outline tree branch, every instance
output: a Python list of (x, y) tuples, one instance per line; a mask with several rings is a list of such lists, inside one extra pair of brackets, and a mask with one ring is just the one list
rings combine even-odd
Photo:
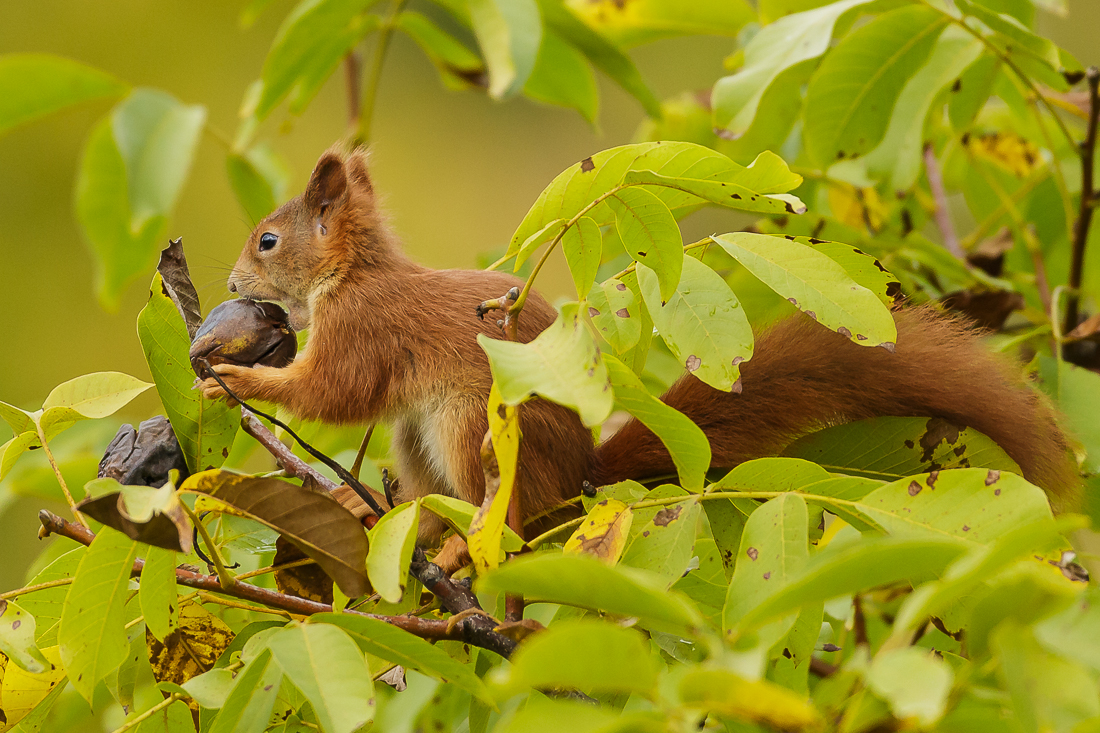
[[(473, 615), (451, 625), (448, 620), (424, 619), (413, 616), (389, 616), (350, 611), (344, 611), (386, 622), (427, 640), (457, 640), (492, 651), (506, 658), (515, 650), (516, 642), (494, 631), (495, 623), (485, 616)], [(181, 568), (176, 568), (176, 581), (179, 585), (232, 597), (303, 616), (334, 611), (331, 605), (284, 594), (238, 581), (229, 589), (223, 589), (217, 578)], [(460, 590), (434, 565), (422, 560), (424, 576), (430, 581), (421, 580), (427, 588), (439, 597), (452, 613), (458, 613), (450, 606), (480, 609), (475, 596), (465, 588)], [(43, 509), (39, 514), (45, 536), (56, 534), (70, 538), (86, 546), (90, 545), (95, 536), (91, 531), (81, 525), (72, 523)], [(145, 564), (141, 559), (134, 562), (131, 574), (138, 577)], [(423, 558), (422, 550), (417, 553)]]
[(965, 254), (960, 246), (959, 240), (950, 216), (946, 191), (934, 149), (932, 143), (928, 143), (924, 146), (923, 153), (926, 175), (935, 203), (934, 217), (944, 241), (944, 247), (955, 256), (960, 259), (965, 259)]
[(1093, 66), (1088, 69), (1086, 76), (1089, 90), (1089, 117), (1085, 141), (1080, 148), (1082, 175), (1082, 183), (1078, 216), (1074, 227), (1072, 256), (1068, 284), (1070, 291), (1064, 322), (1063, 332), (1068, 333), (1077, 325), (1078, 317), (1079, 293), (1083, 276), (1084, 261), (1093, 212), (1096, 204), (1096, 194), (1094, 182), (1094, 165), (1098, 128), (1100, 124), (1100, 68)]

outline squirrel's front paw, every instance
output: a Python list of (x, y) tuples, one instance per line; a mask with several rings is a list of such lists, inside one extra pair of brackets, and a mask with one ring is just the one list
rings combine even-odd
[[(230, 364), (217, 364), (211, 368), (234, 395), (241, 396), (247, 399), (247, 396), (241, 394), (247, 374), (251, 368)], [(205, 399), (226, 399), (233, 405), (237, 404), (235, 400), (231, 399), (224, 388), (212, 377), (208, 377), (200, 382), (199, 386)]]

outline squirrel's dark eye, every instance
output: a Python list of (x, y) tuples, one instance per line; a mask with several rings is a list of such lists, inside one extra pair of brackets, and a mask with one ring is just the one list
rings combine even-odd
[(261, 236), (258, 248), (260, 252), (268, 251), (274, 247), (278, 240), (278, 236), (269, 232)]

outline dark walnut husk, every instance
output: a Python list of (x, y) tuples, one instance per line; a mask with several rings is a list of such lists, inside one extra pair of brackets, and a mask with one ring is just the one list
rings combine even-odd
[(98, 476), (116, 479), (121, 484), (160, 487), (168, 480), (170, 470), (175, 469), (179, 471), (181, 480), (187, 477), (188, 471), (181, 448), (166, 417), (158, 416), (140, 423), (136, 431), (130, 423), (123, 425), (108, 446), (98, 468)]
[(284, 367), (293, 360), (297, 349), (296, 335), (289, 325), (286, 312), (276, 304), (245, 299), (225, 301), (212, 310), (196, 333), (189, 355), (192, 366), (197, 376), (204, 377), (205, 366), (203, 359), (211, 366), (226, 363), (250, 367), (257, 365)]

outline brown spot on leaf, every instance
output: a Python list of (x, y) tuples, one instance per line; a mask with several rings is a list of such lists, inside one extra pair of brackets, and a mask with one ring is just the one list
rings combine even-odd
[(813, 311), (808, 310), (803, 312), (812, 319), (816, 321), (817, 319), (816, 313)]
[(860, 334), (856, 334), (855, 338), (856, 338), (857, 341), (866, 341), (867, 339), (866, 335)]
[(497, 409), (498, 415), (501, 419), (506, 419), (507, 415), (506, 405), (500, 404)]
[(664, 527), (679, 518), (682, 510), (682, 506), (670, 506), (658, 512), (653, 521), (655, 525)]
[(926, 424), (926, 430), (919, 440), (922, 451), (921, 460), (925, 462), (932, 460), (934, 452), (941, 442), (946, 441), (948, 445), (954, 445), (958, 440), (960, 431), (959, 427), (942, 418), (930, 418)]
[(595, 308), (590, 306), (588, 309), (588, 313), (590, 317), (594, 318), (599, 316), (600, 312)]
[(1001, 489), (997, 488), (999, 489), (995, 489), (994, 494), (995, 496), (999, 496), (1001, 493)]
[(730, 389), (730, 392), (736, 394), (741, 394), (743, 390), (741, 377), (739, 377), (733, 384)]
[(851, 338), (852, 334), (850, 330), (843, 326), (837, 327), (837, 333), (842, 336), (846, 338)]
[(595, 166), (591, 156), (581, 161), (580, 167), (582, 172), (588, 172), (594, 170)]
[(796, 307), (798, 306), (798, 302), (796, 298), (791, 297), (786, 299)]
[(770, 579), (771, 572), (770, 571), (763, 574), (763, 579), (766, 580)]
[(906, 440), (905, 439), (904, 444), (907, 448), (911, 449), (914, 448), (915, 444), (912, 440)]
[(892, 354), (896, 352), (896, 347), (895, 343), (891, 342), (884, 342), (878, 345), (888, 352)]
[(615, 316), (622, 318), (629, 318), (630, 316), (629, 312), (627, 308), (622, 308), (615, 312)]
[(737, 366), (741, 363), (745, 361), (744, 357), (738, 356), (737, 356), (731, 362), (733, 366)]
[(961, 90), (962, 86), (962, 82), (960, 77), (960, 79), (956, 79), (951, 88), (951, 92), (956, 93)]
[(701, 359), (695, 355), (689, 355), (685, 362), (686, 369), (690, 372), (694, 372), (700, 368), (701, 364)]
[(908, 488), (908, 492), (910, 496), (915, 496), (920, 493), (922, 489), (921, 485), (915, 481), (911, 481), (911, 482)]
[[(985, 485), (989, 486), (999, 481), (1000, 477), (1000, 470), (989, 470), (986, 477), (985, 481)], [(1000, 490), (998, 489), (995, 493), (999, 495)]]
[(627, 287), (624, 283), (620, 282), (616, 282), (616, 289), (620, 291), (624, 291), (628, 288)]
[(647, 529), (646, 531), (643, 531), (642, 536), (643, 537), (648, 537), (650, 533)]
[(967, 525), (963, 525), (962, 530), (962, 531), (966, 532), (970, 531), (970, 527)]
[(746, 553), (750, 560), (755, 561), (758, 557), (758, 550), (753, 547), (749, 547)]
[(21, 625), (21, 619), (17, 619), (12, 623), (11, 627), (13, 631), (18, 629)]
[(929, 488), (933, 488), (939, 477), (939, 470), (933, 470), (929, 475), (927, 479), (927, 484)]

